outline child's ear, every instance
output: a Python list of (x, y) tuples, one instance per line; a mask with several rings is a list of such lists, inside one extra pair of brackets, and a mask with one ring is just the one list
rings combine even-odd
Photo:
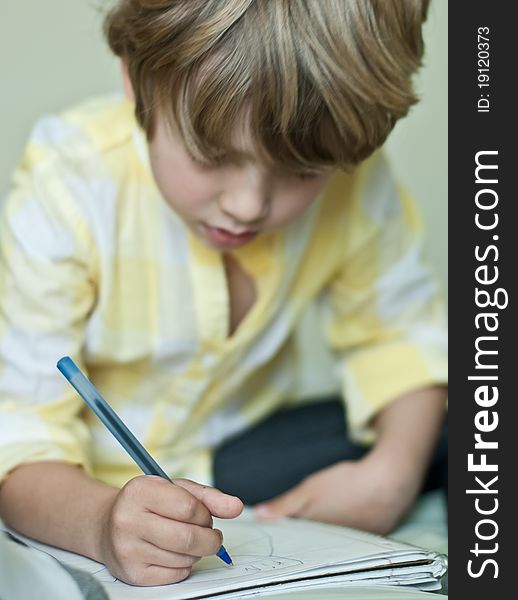
[(135, 101), (135, 96), (128, 70), (127, 59), (121, 59), (121, 69), (123, 81), (124, 91), (127, 98), (133, 102)]

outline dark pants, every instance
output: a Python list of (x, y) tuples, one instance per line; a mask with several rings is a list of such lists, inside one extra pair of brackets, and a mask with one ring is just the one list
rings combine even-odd
[[(281, 411), (246, 432), (227, 441), (217, 450), (214, 459), (214, 485), (223, 491), (240, 497), (245, 504), (252, 505), (272, 498), (292, 488), (310, 474), (340, 461), (360, 458), (368, 451), (368, 447), (358, 445), (351, 442), (346, 433), (343, 406), (340, 400), (335, 399)], [(447, 494), (447, 424), (446, 419), (429, 471), (422, 491), (440, 488)]]

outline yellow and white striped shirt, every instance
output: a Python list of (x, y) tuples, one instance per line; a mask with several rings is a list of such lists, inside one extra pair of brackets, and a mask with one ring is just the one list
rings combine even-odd
[(62, 460), (83, 464), (89, 473), (108, 484), (121, 485), (140, 471), (57, 371), (55, 364), (62, 355), (71, 355), (167, 472), (211, 483), (211, 453), (219, 443), (286, 404), (340, 392), (346, 399), (349, 423), (356, 440), (369, 438), (369, 417), (399, 394), (446, 380), (446, 339), (443, 314), (434, 280), (421, 258), (421, 225), (412, 201), (395, 184), (379, 151), (349, 176), (339, 171), (303, 217), (282, 230), (265, 234), (235, 251), (235, 257), (257, 285), (257, 301), (233, 335), (228, 337), (229, 299), (222, 255), (195, 238), (160, 196), (150, 170), (145, 139), (134, 118), (132, 104), (117, 97), (92, 100), (61, 115), (45, 117), (36, 124), (0, 219), (0, 479), (20, 463), (42, 460)]

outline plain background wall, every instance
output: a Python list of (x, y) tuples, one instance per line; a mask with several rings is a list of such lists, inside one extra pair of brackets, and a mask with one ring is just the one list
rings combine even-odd
[[(9, 175), (18, 160), (33, 122), (43, 113), (56, 111), (90, 95), (113, 91), (121, 88), (118, 64), (108, 51), (101, 34), (102, 8), (109, 5), (108, 0), (17, 0), (0, 4), (0, 120), (1, 126), (0, 161), (0, 198), (4, 197), (9, 187)], [(398, 123), (387, 144), (388, 155), (399, 178), (409, 189), (420, 205), (427, 228), (426, 252), (446, 293), (447, 277), (447, 0), (432, 0), (428, 21), (425, 26), (426, 55), (424, 68), (415, 80), (417, 93), (422, 99), (407, 118)]]

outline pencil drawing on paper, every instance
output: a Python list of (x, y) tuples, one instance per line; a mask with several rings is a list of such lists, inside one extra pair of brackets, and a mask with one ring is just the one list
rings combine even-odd
[[(207, 582), (245, 577), (249, 575), (269, 572), (295, 566), (299, 566), (305, 564), (300, 560), (289, 557), (276, 555), (272, 535), (264, 528), (254, 521), (240, 523), (235, 521), (225, 534), (225, 545), (233, 560), (234, 566), (230, 568), (222, 565), (220, 560), (215, 556), (206, 557), (193, 567), (192, 576), (197, 582)], [(95, 576), (105, 583), (115, 583), (119, 581), (110, 573), (106, 567), (102, 567), (95, 571)]]
[(264, 528), (255, 522), (235, 522), (225, 535), (225, 545), (233, 559), (234, 565), (231, 569), (222, 566), (216, 557), (209, 557), (194, 566), (193, 571), (197, 581), (216, 581), (220, 576), (226, 579), (302, 565), (303, 561), (289, 557), (276, 555), (272, 535)]

